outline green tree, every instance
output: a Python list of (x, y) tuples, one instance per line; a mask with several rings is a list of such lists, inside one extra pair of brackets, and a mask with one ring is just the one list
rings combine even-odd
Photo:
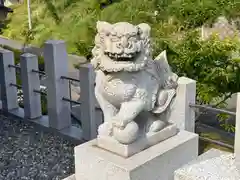
[(190, 31), (184, 36), (182, 40), (177, 42), (175, 41), (168, 42), (169, 60), (173, 67), (176, 72), (181, 76), (186, 76), (193, 79), (197, 80), (197, 99), (199, 103), (204, 104), (213, 104), (222, 105), (222, 96), (225, 99), (232, 94), (240, 91), (240, 56), (233, 57), (233, 53), (238, 54), (240, 53), (239, 39), (231, 39), (219, 40), (217, 36), (212, 36), (209, 40), (205, 41), (200, 40), (199, 31)]
[[(212, 36), (208, 41), (202, 41), (199, 36), (199, 31), (191, 31), (187, 32), (181, 41), (165, 41), (164, 47), (167, 49), (169, 61), (173, 68), (176, 73), (180, 76), (185, 76), (197, 80), (197, 103), (210, 105), (222, 108), (225, 108), (225, 103), (228, 98), (234, 93), (240, 92), (240, 47), (239, 38), (231, 39), (219, 40), (218, 36)], [(219, 114), (218, 118), (225, 130), (234, 132), (234, 126), (225, 122), (225, 120), (229, 118), (229, 115), (223, 114)]]

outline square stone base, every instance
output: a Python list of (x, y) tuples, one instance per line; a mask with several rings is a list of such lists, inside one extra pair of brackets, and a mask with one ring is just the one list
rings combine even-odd
[(99, 147), (110, 151), (124, 157), (129, 157), (132, 155), (142, 151), (143, 150), (158, 143), (167, 139), (177, 134), (178, 132), (177, 126), (175, 124), (171, 124), (169, 125), (163, 129), (161, 131), (149, 134), (147, 137), (142, 137), (137, 140), (134, 143), (130, 144), (122, 144), (118, 142), (118, 141), (111, 137), (105, 136), (98, 136), (97, 139), (97, 146)]
[(97, 147), (97, 143), (96, 139), (75, 147), (75, 179), (78, 180), (173, 180), (174, 175), (174, 171), (182, 166), (187, 163), (197, 158), (198, 154), (198, 135), (196, 134), (185, 131), (180, 131), (178, 134), (168, 139), (150, 147), (127, 158), (123, 157), (101, 148)]

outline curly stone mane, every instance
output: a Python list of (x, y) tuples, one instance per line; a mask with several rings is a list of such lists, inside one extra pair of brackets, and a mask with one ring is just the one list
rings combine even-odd
[[(95, 69), (99, 69), (106, 72), (112, 72), (129, 71), (127, 72), (139, 71), (145, 68), (148, 62), (149, 58), (151, 59), (150, 34), (150, 26), (146, 24), (140, 24), (136, 26), (130, 24), (126, 22), (118, 23), (114, 24), (110, 24), (106, 22), (102, 22), (98, 21), (97, 24), (97, 34), (95, 37), (95, 46), (92, 51), (93, 57), (91, 61)], [(108, 39), (108, 34), (113, 33), (120, 34), (123, 36), (131, 35), (136, 38), (136, 42), (131, 42), (136, 48), (130, 52), (134, 51), (134, 56), (122, 62), (119, 58), (112, 58), (107, 56), (105, 52), (106, 48), (105, 44)], [(112, 43), (111, 39), (109, 44), (110, 44)]]

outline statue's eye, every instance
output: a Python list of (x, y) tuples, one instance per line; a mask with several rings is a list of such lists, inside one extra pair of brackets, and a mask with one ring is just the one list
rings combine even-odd
[(120, 40), (119, 39), (117, 36), (112, 36), (111, 38), (112, 42), (116, 42)]

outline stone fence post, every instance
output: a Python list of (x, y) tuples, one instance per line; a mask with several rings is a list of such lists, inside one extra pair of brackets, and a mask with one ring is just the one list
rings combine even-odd
[(69, 99), (69, 88), (67, 80), (61, 78), (61, 76), (68, 76), (68, 58), (66, 49), (64, 41), (50, 40), (45, 42), (44, 49), (44, 55), (45, 69), (47, 77), (47, 93), (49, 124), (50, 127), (60, 130), (71, 126), (71, 111), (69, 102), (63, 100), (64, 97)]
[(235, 132), (235, 136), (234, 151), (236, 158), (237, 163), (238, 161), (237, 165), (238, 163), (238, 168), (240, 168), (240, 92), (238, 92), (237, 95), (236, 113)]
[(30, 119), (34, 119), (42, 116), (41, 103), (41, 94), (34, 92), (34, 90), (39, 90), (40, 88), (40, 83), (39, 74), (32, 71), (34, 70), (38, 70), (38, 59), (36, 55), (26, 53), (20, 56), (21, 73), (22, 87), (23, 93), (24, 99), (23, 97), (24, 107), (24, 112), (25, 118)]
[(4, 49), (0, 49), (0, 91), (1, 95), (0, 95), (2, 103), (2, 110), (7, 112), (8, 111), (19, 108), (18, 107), (17, 88), (11, 85), (12, 84), (16, 84), (16, 69), (9, 66), (10, 65), (14, 65), (14, 56), (13, 52)]
[(170, 122), (177, 124), (178, 128), (182, 130), (185, 130), (191, 132), (195, 132), (195, 109), (190, 107), (190, 104), (195, 104), (196, 90), (196, 81), (188, 78), (186, 77), (180, 77), (178, 81), (177, 95), (175, 101), (175, 105), (170, 118)]
[(90, 64), (84, 64), (79, 68), (80, 86), (81, 90), (80, 95), (81, 107), (80, 105), (81, 111), (81, 118), (83, 133), (83, 137), (85, 140), (89, 140), (93, 139), (97, 137), (97, 130), (98, 126), (103, 122), (101, 122), (102, 118), (100, 117), (96, 117), (96, 100), (94, 90), (95, 78), (95, 74), (93, 66)]

